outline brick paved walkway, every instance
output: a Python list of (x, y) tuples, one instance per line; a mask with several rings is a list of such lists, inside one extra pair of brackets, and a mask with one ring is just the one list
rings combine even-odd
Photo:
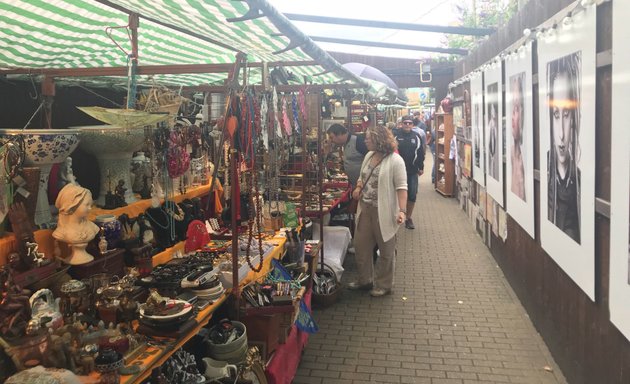
[[(494, 383), (567, 383), (543, 341), (533, 326), (521, 304), (487, 249), (471, 227), (465, 214), (458, 206), (456, 200), (440, 197), (430, 186), (430, 174), (421, 177), (418, 205), (414, 214), (415, 230), (400, 229), (398, 233), (398, 254), (393, 295), (373, 299), (365, 292), (344, 291), (341, 301), (327, 309), (315, 311), (315, 317), (320, 327), (319, 333), (311, 336), (295, 379), (294, 384), (373, 383), (420, 383), (443, 384)], [(348, 255), (345, 264), (344, 282), (355, 276), (354, 256)], [(431, 163), (430, 159), (425, 163), (429, 170)]]

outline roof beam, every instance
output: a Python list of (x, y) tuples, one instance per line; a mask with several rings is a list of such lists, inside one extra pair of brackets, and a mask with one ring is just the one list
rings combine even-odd
[(314, 36), (309, 36), (313, 41), (333, 43), (342, 44), (364, 46), (387, 48), (418, 51), (432, 52), (461, 55), (467, 55), (468, 53), (467, 49), (452, 48), (430, 47), (420, 46), (401, 44), (355, 40), (335, 38)]
[[(45, 75), (55, 77), (87, 77), (110, 76), (121, 76), (126, 77), (128, 74), (128, 67), (98, 67), (96, 68), (63, 68), (59, 69), (35, 68), (24, 68), (5, 70), (0, 70), (0, 75), (19, 74)], [(193, 64), (171, 65), (146, 65), (137, 67), (137, 75), (179, 74), (227, 73), (234, 68), (232, 63), (224, 64)], [(320, 65), (315, 61), (294, 61), (290, 62), (271, 62), (267, 63), (268, 67), (285, 66), (283, 67)], [(252, 68), (264, 67), (262, 62), (257, 62), (253, 63), (247, 63), (247, 67)]]
[(393, 22), (370, 20), (363, 20), (331, 17), (286, 13), (284, 15), (289, 19), (293, 21), (301, 21), (318, 23), (333, 24), (356, 26), (389, 29), (418, 31), (465, 35), (478, 36), (484, 36), (492, 34), (496, 30), (489, 28), (482, 28), (460, 27), (444, 26), (420, 24)]
[[(139, 14), (141, 18), (145, 19), (157, 24), (197, 38), (201, 40), (224, 48), (236, 52), (240, 52), (240, 50), (222, 42), (212, 39), (207, 36), (197, 33), (189, 29), (182, 28), (174, 24), (165, 23), (161, 21), (154, 18)], [(95, 0), (98, 2), (105, 5), (126, 13), (130, 14), (134, 13), (134, 12), (124, 7), (106, 0)]]
[[(300, 84), (298, 85), (276, 85), (275, 87), (277, 92), (296, 92), (302, 89), (307, 88), (308, 91), (320, 91), (326, 89), (333, 89), (337, 90), (350, 89), (359, 89), (364, 87), (358, 84)], [(214, 93), (223, 93), (227, 92), (227, 86), (222, 86), (203, 85), (199, 86), (187, 86), (183, 87), (183, 91), (196, 91)], [(252, 87), (257, 91), (265, 91), (264, 87), (261, 85), (256, 85)]]

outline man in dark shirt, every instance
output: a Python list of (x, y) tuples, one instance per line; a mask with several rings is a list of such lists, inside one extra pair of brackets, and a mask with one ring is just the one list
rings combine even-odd
[(424, 165), (424, 157), (425, 155), (424, 144), (419, 135), (412, 130), (414, 126), (414, 120), (412, 116), (406, 116), (401, 119), (403, 124), (402, 129), (396, 131), (396, 139), (398, 143), (398, 152), (405, 162), (407, 175), (408, 193), (407, 208), (405, 225), (407, 229), (414, 229), (415, 226), (411, 218), (415, 204), (418, 187), (418, 176), (423, 175)]

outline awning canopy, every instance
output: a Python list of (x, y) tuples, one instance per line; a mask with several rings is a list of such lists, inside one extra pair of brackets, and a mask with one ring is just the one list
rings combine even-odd
[[(95, 68), (127, 68), (132, 47), (129, 30), (129, 12), (139, 14), (138, 39), (138, 66), (172, 66), (234, 63), (238, 52), (246, 53), (249, 63), (267, 62), (276, 65), (289, 64), (284, 68), (294, 75), (294, 83), (302, 83), (306, 80), (315, 84), (353, 83), (367, 85), (364, 81), (349, 72), (302, 33), (264, 0), (233, 1), (227, 0), (110, 0), (106, 1), (74, 0), (0, 0), (0, 73), (43, 74), (46, 70), (57, 69), (56, 77), (62, 79), (77, 75), (71, 70)], [(154, 82), (168, 86), (222, 85), (227, 76), (227, 68), (216, 69), (214, 74), (198, 70), (183, 74), (180, 67), (178, 71), (140, 75), (137, 82), (148, 84)], [(84, 81), (126, 84), (126, 72), (118, 71), (116, 76), (79, 78)], [(256, 84), (261, 82), (261, 66), (251, 68), (249, 83)], [(265, 16), (230, 22), (231, 18), (240, 18), (249, 13)]]

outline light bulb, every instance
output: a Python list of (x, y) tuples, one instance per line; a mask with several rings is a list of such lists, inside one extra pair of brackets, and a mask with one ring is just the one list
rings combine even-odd
[(531, 29), (527, 28), (526, 27), (523, 31), (523, 35), (526, 37), (529, 37), (530, 36), (532, 32)]
[(562, 23), (563, 27), (567, 28), (568, 27), (572, 24), (572, 19), (570, 15), (567, 16), (562, 19)]

